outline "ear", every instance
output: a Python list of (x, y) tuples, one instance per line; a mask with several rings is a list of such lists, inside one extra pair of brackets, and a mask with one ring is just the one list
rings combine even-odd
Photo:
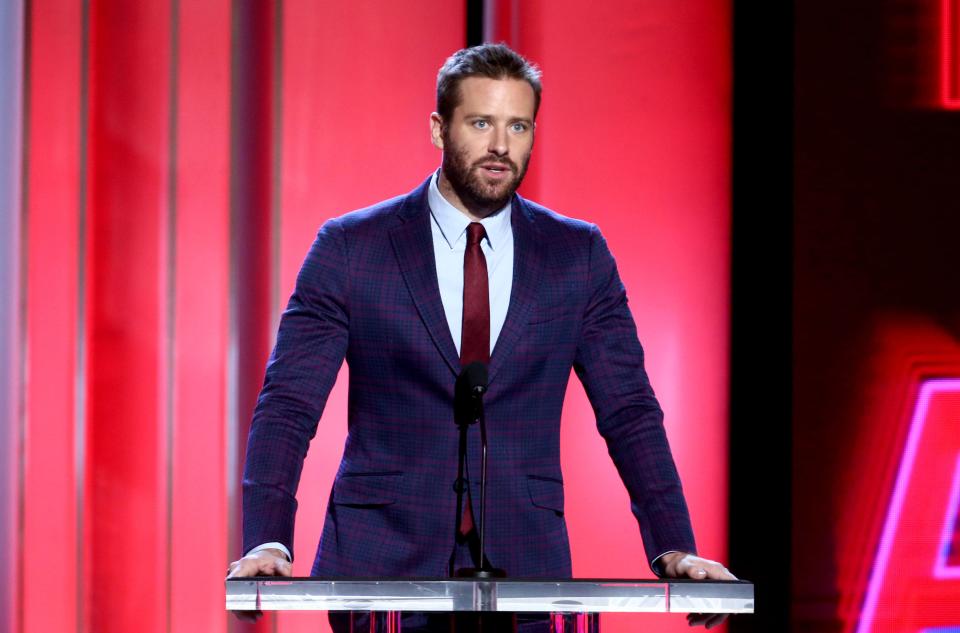
[(443, 150), (443, 119), (437, 112), (433, 112), (430, 116), (431, 138), (433, 145), (438, 149)]

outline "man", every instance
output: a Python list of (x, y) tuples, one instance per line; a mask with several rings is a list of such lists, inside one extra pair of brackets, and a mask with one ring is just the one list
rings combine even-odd
[[(560, 468), (559, 429), (562, 403), (571, 366), (582, 381), (596, 413), (598, 427), (630, 495), (651, 568), (663, 577), (734, 579), (721, 564), (697, 557), (687, 509), (662, 424), (662, 413), (645, 374), (642, 351), (613, 258), (596, 226), (564, 217), (516, 195), (532, 151), (541, 90), (539, 70), (504, 45), (486, 45), (457, 51), (439, 70), (436, 112), (430, 116), (432, 143), (443, 152), (442, 167), (413, 192), (326, 222), (308, 254), (281, 324), (250, 432), (244, 483), (244, 558), (231, 564), (231, 576), (289, 575), (297, 488), (303, 458), (343, 359), (350, 365), (349, 430), (312, 575), (444, 577), (452, 567), (478, 565), (472, 504), (479, 481), (469, 479), (467, 506), (458, 517), (453, 484), (456, 474), (458, 431), (452, 420), (454, 382), (462, 367), (474, 360), (489, 364), (489, 385), (484, 401), (490, 444), (486, 551), (489, 561), (513, 577), (569, 577), (571, 573)], [(471, 433), (467, 464), (479, 471), (478, 433)], [(693, 618), (711, 626), (722, 618)]]

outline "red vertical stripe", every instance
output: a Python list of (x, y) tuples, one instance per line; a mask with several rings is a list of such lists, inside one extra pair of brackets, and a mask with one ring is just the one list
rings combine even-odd
[[(465, 3), (440, 0), (406, 3), (377, 0), (359, 4), (342, 0), (320, 3), (309, 0), (290, 0), (284, 3), (283, 27), (282, 162), (281, 199), (281, 294), (284, 304), (307, 249), (323, 220), (415, 188), (440, 163), (440, 153), (430, 144), (428, 118), (435, 106), (435, 78), (442, 61), (465, 43)], [(332, 479), (340, 459), (346, 430), (346, 382), (343, 374), (332, 393), (302, 474), (296, 530), (295, 575), (308, 575), (314, 557)], [(281, 632), (328, 630), (324, 614), (283, 614), (279, 619)]]
[(77, 620), (77, 582), (76, 483), (74, 475), (74, 411), (78, 302), (78, 212), (80, 195), (81, 3), (58, 0), (35, 0), (31, 5), (29, 108), (28, 169), (25, 248), (27, 253), (26, 300), (26, 424), (23, 479), (22, 588), (22, 631), (74, 631)]
[(941, 98), (942, 106), (947, 109), (960, 109), (960, 0), (941, 0), (941, 52), (940, 56), (941, 72)]
[(227, 562), (227, 519), (225, 469), (225, 427), (229, 233), (229, 148), (230, 0), (179, 3), (177, 93), (176, 170), (174, 376), (174, 422), (172, 471), (171, 632), (226, 631), (222, 581)]
[[(91, 632), (164, 631), (167, 596), (156, 588), (167, 586), (166, 507), (166, 331), (168, 179), (170, 40), (170, 3), (165, 0), (102, 0), (91, 2), (88, 237), (87, 364), (88, 402), (86, 540), (86, 617)], [(141, 572), (147, 584), (132, 581)]]

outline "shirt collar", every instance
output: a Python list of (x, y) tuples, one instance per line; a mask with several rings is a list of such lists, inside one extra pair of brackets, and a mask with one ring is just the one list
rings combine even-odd
[[(469, 218), (445, 199), (438, 188), (439, 170), (436, 170), (431, 178), (428, 194), (428, 203), (431, 213), (448, 245), (452, 249), (459, 240), (464, 237), (467, 227), (471, 222)], [(481, 220), (486, 232), (486, 239), (490, 248), (494, 250), (499, 246), (505, 243), (507, 232), (511, 230), (510, 221), (512, 204), (509, 200), (503, 208)]]

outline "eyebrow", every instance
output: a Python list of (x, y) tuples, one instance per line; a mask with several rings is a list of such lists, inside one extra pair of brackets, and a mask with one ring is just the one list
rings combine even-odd
[[(496, 118), (488, 114), (478, 113), (468, 113), (464, 114), (464, 119), (477, 118), (482, 118), (489, 119)], [(513, 117), (508, 119), (509, 123), (522, 122), (532, 124), (532, 119), (525, 117)]]

